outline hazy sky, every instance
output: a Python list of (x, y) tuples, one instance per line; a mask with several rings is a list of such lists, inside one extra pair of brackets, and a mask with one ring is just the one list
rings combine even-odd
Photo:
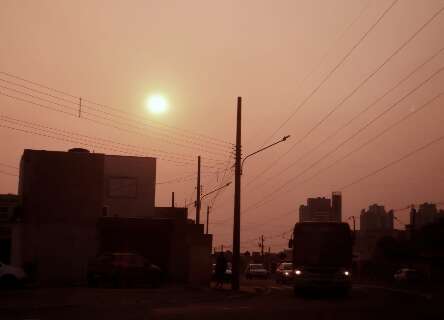
[[(291, 139), (248, 160), (244, 168), (242, 198), (242, 216), (242, 249), (257, 250), (257, 237), (264, 234), (266, 246), (276, 250), (284, 249), (290, 228), (297, 220), (299, 207), (307, 197), (330, 196), (332, 191), (343, 191), (344, 220), (374, 203), (384, 204), (388, 208), (401, 208), (413, 203), (444, 201), (444, 141), (439, 141), (354, 185), (347, 186), (444, 135), (443, 91), (444, 43), (444, 1), (426, 0), (392, 0), (194, 1), (38, 1), (0, 0), (0, 70), (70, 94), (74, 97), (59, 94), (0, 73), (0, 142), (0, 193), (17, 193), (17, 168), (23, 149), (65, 150), (80, 145), (79, 135), (73, 142), (73, 133), (83, 134), (87, 149), (112, 154), (144, 154), (158, 157), (156, 205), (169, 205), (171, 192), (175, 191), (178, 206), (193, 199), (197, 155), (202, 155), (204, 194), (232, 178), (229, 142), (234, 144), (236, 97), (243, 96), (243, 153), (247, 154), (288, 134)], [(210, 222), (210, 232), (214, 234), (214, 246), (232, 244), (233, 189), (231, 185), (214, 201)], [(171, 103), (167, 113), (155, 116), (147, 112), (143, 103), (151, 93), (163, 93)], [(78, 100), (75, 96), (109, 106), (114, 109), (84, 103), (84, 117), (75, 117)], [(408, 223), (408, 211), (395, 213), (403, 223)], [(32, 91), (28, 88), (50, 94), (63, 100)], [(349, 153), (349, 158), (328, 167)], [(128, 122), (127, 113), (138, 115)], [(348, 138), (335, 152), (329, 152)], [(202, 212), (203, 217), (208, 203), (204, 202)], [(194, 220), (194, 207), (188, 214)], [(334, 134), (349, 121), (349, 126)], [(48, 109), (41, 105), (71, 114)], [(285, 122), (274, 136), (270, 136)], [(50, 131), (48, 127), (64, 131)]]

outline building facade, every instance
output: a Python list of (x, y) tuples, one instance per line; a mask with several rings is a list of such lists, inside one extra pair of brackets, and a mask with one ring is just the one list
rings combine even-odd
[(19, 215), (20, 207), (20, 198), (18, 195), (6, 194), (2, 194), (0, 197), (0, 261), (4, 263), (9, 264), (18, 265), (17, 257), (13, 254), (18, 251), (12, 246), (18, 245), (18, 241), (16, 239), (19, 231), (19, 226), (17, 222), (17, 216)]
[(394, 228), (394, 214), (393, 209), (387, 212), (384, 206), (374, 204), (369, 206), (368, 210), (362, 209), (360, 216), (360, 228), (361, 232), (382, 231), (392, 231)]
[(342, 222), (342, 195), (338, 192), (334, 192), (332, 195), (332, 199), (322, 197), (314, 198), (307, 198), (307, 205), (301, 205), (299, 209), (299, 222)]
[(418, 210), (412, 208), (410, 212), (410, 225), (415, 229), (419, 229), (428, 224), (430, 224), (444, 217), (444, 210), (438, 210), (437, 205), (432, 203), (426, 203), (420, 204)]
[[(178, 228), (177, 224), (185, 225), (187, 220), (187, 210), (183, 208), (178, 218), (178, 211), (173, 208), (164, 209), (155, 207), (156, 158), (119, 156), (91, 153), (83, 149), (72, 149), (68, 152), (36, 150), (25, 150), (21, 160), (19, 184), (19, 194), (22, 200), (20, 247), (17, 254), (20, 262), (39, 283), (64, 284), (83, 283), (86, 279), (88, 261), (107, 249), (121, 250), (126, 247), (135, 251), (133, 231), (146, 246), (152, 248), (150, 257), (159, 257), (151, 262), (161, 264), (172, 274), (176, 273), (173, 258), (161, 258), (174, 256), (177, 248), (172, 245), (165, 248), (157, 245), (162, 237), (167, 237), (172, 244), (178, 242), (177, 235), (182, 233), (186, 247), (182, 249), (189, 255), (188, 260), (194, 259), (193, 248), (199, 247), (192, 242), (203, 244), (201, 251), (211, 253), (211, 237), (203, 236), (203, 228), (192, 237), (192, 228)], [(116, 227), (116, 223), (126, 227), (114, 234), (105, 231)], [(166, 230), (168, 225), (174, 226), (171, 232), (155, 233), (156, 230)], [(203, 259), (197, 260), (205, 266), (210, 273), (210, 263)], [(187, 271), (187, 277), (191, 272)]]

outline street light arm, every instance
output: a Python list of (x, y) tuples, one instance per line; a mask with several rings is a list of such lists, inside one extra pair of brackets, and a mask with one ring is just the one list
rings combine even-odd
[(200, 199), (202, 200), (205, 197), (217, 191), (219, 191), (219, 190), (229, 186), (232, 182), (231, 181), (222, 186), (204, 195), (202, 195)]
[(271, 147), (282, 142), (286, 141), (290, 136), (291, 135), (287, 135), (278, 141), (260, 149), (246, 156), (242, 161), (241, 166), (241, 170), (242, 170), (245, 160), (254, 155)]

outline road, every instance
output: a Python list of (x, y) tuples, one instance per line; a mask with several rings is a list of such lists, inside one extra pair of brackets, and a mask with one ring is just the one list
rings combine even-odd
[(0, 320), (17, 319), (110, 319), (232, 319), (373, 319), (421, 319), (441, 319), (444, 313), (438, 308), (443, 299), (409, 291), (386, 288), (377, 286), (355, 285), (349, 298), (321, 297), (295, 297), (292, 288), (287, 285), (277, 285), (267, 280), (256, 280), (243, 283), (241, 293), (231, 292), (228, 288), (222, 289), (189, 289), (174, 287), (155, 289), (100, 289), (78, 288), (34, 289), (0, 292)]

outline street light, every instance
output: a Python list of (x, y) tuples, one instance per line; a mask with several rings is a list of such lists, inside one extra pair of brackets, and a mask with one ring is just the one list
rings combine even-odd
[(230, 182), (229, 182), (222, 186), (209, 192), (206, 194), (202, 195), (200, 199), (202, 200), (203, 198), (207, 196), (224, 188), (229, 186), (232, 182), (231, 180)]
[(238, 96), (237, 113), (236, 144), (236, 152), (235, 175), (235, 191), (234, 204), (233, 247), (232, 270), (232, 290), (239, 290), (240, 261), (240, 218), (241, 196), (241, 178), (243, 165), (246, 159), (279, 143), (286, 141), (291, 136), (287, 135), (278, 141), (249, 154), (242, 160), (241, 151), (241, 98)]
[[(229, 186), (232, 182), (230, 181), (224, 185), (209, 192), (205, 194), (200, 197), (199, 202), (201, 202), (203, 198), (207, 197), (207, 196), (216, 192), (220, 190)], [(208, 234), (209, 216), (210, 207), (208, 205), (207, 210), (206, 228), (206, 234)], [(197, 208), (197, 201), (195, 201), (195, 205)]]
[(256, 151), (247, 155), (242, 161), (241, 166), (241, 174), (243, 173), (242, 171), (245, 160), (254, 155), (271, 147), (275, 145), (285, 141), (289, 138), (290, 138), (290, 135), (287, 135), (283, 137), (283, 138), (278, 141), (271, 144)]

